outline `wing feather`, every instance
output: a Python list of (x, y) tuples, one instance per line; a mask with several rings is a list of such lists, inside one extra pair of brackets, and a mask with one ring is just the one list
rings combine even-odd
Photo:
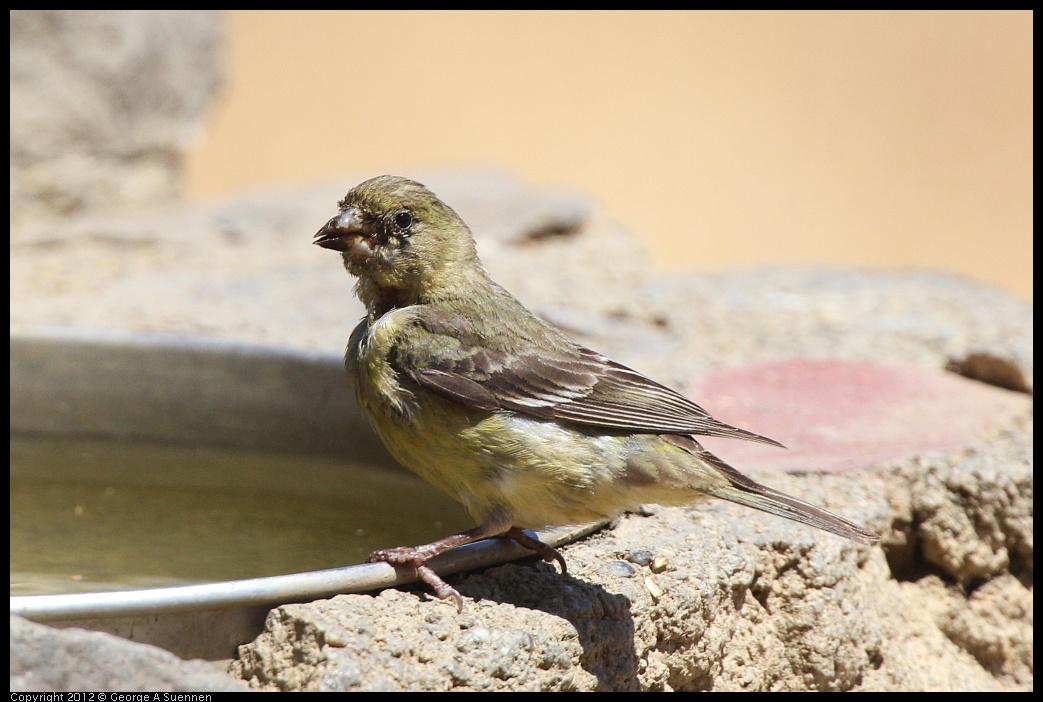
[(720, 422), (699, 406), (679, 393), (560, 335), (544, 348), (509, 351), (466, 342), (475, 333), (468, 323), (462, 322), (457, 328), (468, 333), (453, 334), (454, 326), (449, 316), (442, 314), (433, 322), (425, 325), (429, 334), (437, 332), (437, 343), (427, 343), (424, 348), (398, 347), (394, 356), (398, 370), (425, 388), (455, 401), (481, 409), (506, 409), (538, 417), (615, 430), (648, 433), (695, 434), (743, 439), (781, 446), (774, 440)]

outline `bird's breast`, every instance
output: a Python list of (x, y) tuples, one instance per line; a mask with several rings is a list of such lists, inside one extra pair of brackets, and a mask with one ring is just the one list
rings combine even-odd
[(385, 414), (407, 425), (418, 409), (416, 396), (403, 386), (401, 377), (389, 361), (398, 334), (412, 320), (407, 308), (390, 312), (376, 319), (368, 318), (359, 323), (351, 335), (346, 354), (346, 369), (349, 383), (353, 386), (359, 407), (375, 426)]

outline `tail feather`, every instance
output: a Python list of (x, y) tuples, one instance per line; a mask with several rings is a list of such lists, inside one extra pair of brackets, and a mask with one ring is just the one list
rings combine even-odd
[(880, 536), (862, 526), (814, 505), (754, 481), (736, 470), (712, 454), (704, 450), (701, 457), (710, 462), (731, 482), (714, 491), (715, 496), (724, 499), (801, 523), (862, 543), (871, 543), (881, 540)]
[(673, 444), (683, 448), (709, 464), (726, 480), (704, 485), (699, 488), (716, 497), (789, 519), (810, 526), (862, 543), (872, 543), (880, 540), (880, 536), (860, 525), (802, 500), (756, 482), (741, 473), (705, 449), (693, 438), (672, 435), (663, 437)]

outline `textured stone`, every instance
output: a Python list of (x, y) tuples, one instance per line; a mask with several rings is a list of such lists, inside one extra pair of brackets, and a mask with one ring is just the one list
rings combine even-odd
[(57, 692), (232, 692), (248, 690), (243, 683), (228, 676), (212, 664), (202, 661), (185, 661), (162, 649), (130, 641), (107, 634), (76, 629), (56, 629), (10, 616), (10, 686), (12, 692), (50, 691)]
[(687, 389), (687, 394), (722, 421), (766, 435), (786, 445), (787, 451), (757, 443), (729, 441), (714, 437), (699, 439), (706, 447), (736, 465), (754, 466), (761, 470), (822, 471), (850, 470), (905, 459), (924, 453), (958, 449), (995, 427), (1008, 425), (1013, 417), (1030, 411), (1033, 401), (1026, 394), (999, 388), (936, 369), (919, 366), (900, 366), (851, 360), (799, 358), (719, 369), (696, 377)]
[(83, 211), (170, 201), (181, 192), (181, 155), (219, 81), (219, 22), (215, 11), (129, 10), (12, 10), (10, 16), (11, 39), (10, 128), (11, 221), (17, 223), (64, 216)]

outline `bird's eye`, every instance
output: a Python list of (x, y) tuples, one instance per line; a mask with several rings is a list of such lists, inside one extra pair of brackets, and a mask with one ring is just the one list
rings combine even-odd
[(394, 226), (400, 230), (408, 230), (413, 223), (414, 219), (412, 214), (407, 211), (400, 211), (394, 215)]

